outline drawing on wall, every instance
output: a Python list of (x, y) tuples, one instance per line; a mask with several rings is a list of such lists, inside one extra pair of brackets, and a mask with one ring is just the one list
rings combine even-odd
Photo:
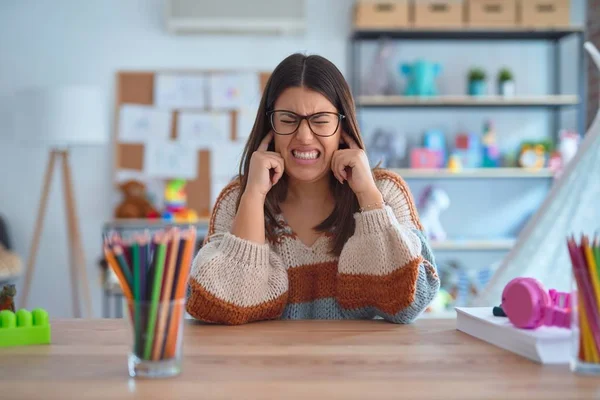
[(206, 105), (206, 79), (204, 75), (200, 74), (174, 74), (162, 73), (155, 76), (153, 96), (154, 94), (154, 102), (156, 107), (165, 109), (184, 108), (192, 108), (203, 109)]
[(144, 170), (147, 175), (151, 177), (169, 179), (173, 178), (196, 179), (198, 167), (198, 152), (196, 148), (175, 140), (154, 140), (149, 142), (145, 145), (144, 156)]
[(160, 110), (150, 106), (127, 104), (120, 107), (119, 130), (119, 141), (123, 143), (146, 143), (149, 141), (157, 139), (165, 139), (169, 138), (171, 130), (172, 118), (171, 112), (164, 110)]
[(257, 112), (256, 110), (241, 110), (237, 112), (236, 128), (237, 132), (236, 140), (246, 142), (249, 137), (254, 126), (255, 121)]
[(246, 109), (257, 109), (260, 99), (260, 83), (259, 76), (255, 73), (219, 73), (210, 75), (209, 93), (210, 99), (210, 106), (215, 109), (221, 110)]
[(232, 119), (230, 113), (216, 113), (205, 112), (201, 113), (181, 112), (177, 118), (177, 136), (178, 140), (191, 146), (198, 148), (210, 148), (221, 143), (229, 141), (232, 123)]

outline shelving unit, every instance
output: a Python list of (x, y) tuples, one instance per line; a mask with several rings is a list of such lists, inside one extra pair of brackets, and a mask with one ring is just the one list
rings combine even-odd
[[(356, 30), (351, 34), (349, 50), (350, 83), (359, 108), (389, 107), (401, 108), (414, 107), (477, 107), (548, 108), (554, 111), (551, 132), (557, 132), (560, 125), (560, 110), (564, 107), (576, 107), (578, 112), (577, 123), (578, 132), (585, 132), (585, 94), (586, 75), (584, 65), (584, 51), (583, 47), (585, 31), (580, 25), (566, 28), (554, 29), (423, 29), (381, 30)], [(510, 98), (495, 96), (472, 97), (458, 95), (423, 98), (400, 96), (362, 96), (356, 91), (360, 86), (359, 66), (361, 61), (360, 42), (377, 41), (382, 39), (407, 40), (424, 40), (439, 41), (450, 40), (473, 41), (541, 41), (553, 43), (552, 50), (553, 69), (551, 94), (544, 96), (521, 96)], [(575, 37), (577, 41), (576, 69), (578, 90), (576, 95), (565, 95), (560, 93), (561, 68), (560, 70), (561, 40), (568, 37)]]
[(451, 171), (447, 169), (413, 169), (408, 168), (404, 169), (392, 169), (402, 177), (408, 179), (499, 179), (507, 179), (528, 178), (547, 179), (553, 177), (553, 173), (550, 169), (544, 168), (537, 170), (532, 170), (521, 168), (486, 168), (464, 169), (458, 172)]
[[(409, 110), (416, 109), (434, 112), (444, 109), (468, 110), (473, 109), (499, 109), (514, 112), (525, 112), (531, 110), (540, 110), (550, 113), (549, 133), (553, 139), (557, 138), (561, 123), (561, 114), (567, 110), (575, 110), (577, 114), (576, 125), (578, 132), (585, 132), (585, 92), (586, 72), (584, 66), (584, 40), (585, 30), (580, 25), (567, 28), (555, 29), (414, 29), (386, 30), (358, 30), (351, 33), (349, 51), (349, 79), (359, 113), (382, 109), (387, 110)], [(519, 95), (511, 97), (492, 96), (443, 95), (428, 97), (422, 97), (395, 95), (369, 96), (360, 93), (361, 83), (361, 64), (369, 61), (361, 58), (361, 43), (379, 41), (384, 39), (390, 39), (396, 41), (407, 41), (418, 40), (422, 42), (459, 41), (477, 41), (502, 42), (513, 41), (517, 47), (520, 43), (539, 41), (550, 43), (549, 59), (552, 64), (548, 93), (544, 95)], [(536, 170), (517, 168), (474, 168), (456, 172), (445, 169), (397, 169), (393, 170), (408, 181), (472, 180), (474, 185), (480, 181), (501, 179), (508, 180), (536, 179), (547, 180), (553, 179), (553, 172), (547, 168)], [(473, 240), (449, 240), (430, 243), (434, 252), (508, 252), (516, 243), (515, 239)], [(568, 70), (576, 76), (577, 88), (574, 94), (561, 93), (561, 47), (566, 38), (575, 39), (577, 50), (573, 55), (569, 52), (574, 68)], [(453, 310), (439, 313), (424, 313), (422, 318), (455, 318), (456, 314)], [(411, 59), (410, 55), (403, 54), (404, 58)]]

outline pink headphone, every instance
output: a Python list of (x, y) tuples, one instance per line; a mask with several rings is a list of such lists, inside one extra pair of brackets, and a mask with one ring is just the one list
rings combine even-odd
[(570, 328), (571, 324), (571, 297), (569, 293), (558, 292), (553, 289), (547, 292), (541, 283), (533, 278), (520, 277), (512, 280), (505, 287), (502, 294), (502, 309), (513, 325), (518, 328), (525, 329), (534, 329), (544, 325), (547, 326), (556, 326), (564, 328)]

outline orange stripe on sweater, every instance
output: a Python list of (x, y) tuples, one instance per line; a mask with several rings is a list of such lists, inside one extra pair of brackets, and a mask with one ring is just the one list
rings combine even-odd
[(186, 310), (190, 315), (199, 320), (211, 323), (219, 323), (233, 325), (237, 325), (260, 320), (276, 319), (280, 317), (286, 304), (287, 298), (287, 292), (277, 298), (254, 306), (246, 307), (238, 306), (220, 299), (209, 292), (196, 281), (190, 277), (189, 283), (191, 287), (191, 294), (186, 303)]
[(393, 315), (407, 307), (413, 302), (415, 298), (419, 269), (419, 265), (423, 262), (423, 258), (420, 257), (416, 259), (389, 274), (381, 276), (360, 274), (353, 275), (347, 274), (340, 274), (338, 278), (338, 283), (337, 298), (340, 305), (346, 309), (355, 309), (364, 307), (373, 306), (388, 314)]
[(301, 303), (310, 302), (318, 299), (334, 297), (336, 292), (336, 285), (338, 266), (338, 262), (327, 262), (301, 266), (288, 269), (289, 289), (289, 303)]

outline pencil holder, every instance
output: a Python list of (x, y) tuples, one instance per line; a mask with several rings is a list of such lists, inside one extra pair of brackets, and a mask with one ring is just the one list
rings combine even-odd
[(572, 337), (571, 370), (577, 374), (600, 375), (600, 278), (598, 266), (600, 266), (600, 247), (597, 240), (589, 241), (587, 237), (583, 237), (580, 245), (570, 238), (568, 244), (572, 265), (571, 288), (571, 325)]
[(129, 317), (132, 337), (131, 348), (128, 360), (129, 375), (133, 377), (150, 378), (165, 378), (177, 375), (181, 372), (182, 356), (183, 328), (185, 309), (184, 310), (185, 299), (153, 302), (147, 301), (128, 301)]

